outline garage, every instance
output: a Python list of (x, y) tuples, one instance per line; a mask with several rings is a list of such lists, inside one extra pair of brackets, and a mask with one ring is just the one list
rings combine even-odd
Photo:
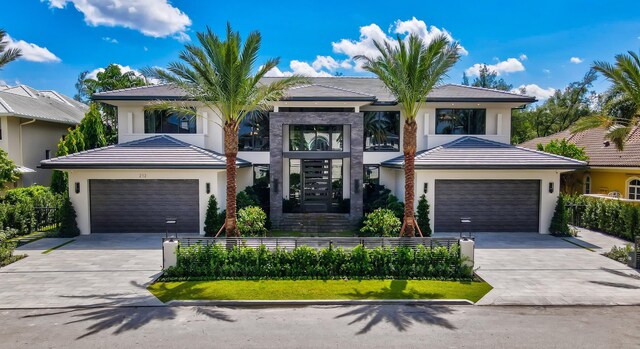
[(166, 231), (166, 218), (175, 216), (178, 220), (177, 231), (181, 233), (199, 233), (199, 180), (113, 180), (95, 179), (89, 181), (90, 191), (90, 224), (92, 233), (161, 233)]
[[(539, 232), (540, 190), (540, 180), (435, 180), (434, 224), (435, 232)], [(471, 219), (471, 223), (464, 224), (460, 221), (462, 217)]]

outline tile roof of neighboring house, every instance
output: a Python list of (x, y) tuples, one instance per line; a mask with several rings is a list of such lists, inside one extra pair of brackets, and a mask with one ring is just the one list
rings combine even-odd
[[(310, 77), (312, 83), (304, 86), (291, 89), (285, 99), (292, 100), (370, 100), (379, 103), (395, 103), (395, 98), (379, 79), (367, 77)], [(447, 84), (435, 87), (426, 99), (431, 102), (492, 102), (529, 103), (535, 102), (536, 98), (504, 91), (452, 84)], [(186, 93), (182, 90), (173, 86), (166, 85), (155, 85), (97, 93), (92, 97), (96, 100), (142, 100), (165, 99), (181, 99), (186, 97)], [(262, 79), (262, 83), (269, 83), (281, 78), (270, 77)]]
[(636, 126), (632, 130), (629, 137), (626, 142), (623, 151), (619, 151), (612, 142), (605, 146), (606, 138), (605, 140), (606, 128), (596, 128), (578, 133), (572, 134), (567, 130), (545, 137), (536, 138), (532, 140), (522, 143), (520, 146), (531, 149), (537, 149), (537, 144), (547, 144), (552, 140), (560, 140), (564, 138), (580, 147), (584, 148), (586, 153), (589, 158), (588, 162), (589, 166), (596, 167), (640, 167), (640, 126)]
[[(584, 162), (546, 153), (523, 148), (470, 136), (466, 136), (446, 144), (416, 153), (415, 161), (416, 169), (575, 169), (587, 166)], [(383, 166), (400, 168), (404, 167), (404, 157), (400, 156), (382, 163)]]
[[(158, 135), (125, 143), (99, 148), (41, 161), (41, 168), (66, 169), (125, 169), (129, 168), (156, 169), (225, 169), (226, 157), (218, 153), (186, 143), (166, 135)], [(249, 162), (239, 159), (236, 164), (240, 167), (251, 166)]]
[(40, 120), (74, 125), (79, 123), (88, 109), (87, 106), (57, 92), (50, 90), (36, 90), (24, 85), (21, 85), (13, 87), (5, 86), (0, 86), (0, 115), (7, 115)]

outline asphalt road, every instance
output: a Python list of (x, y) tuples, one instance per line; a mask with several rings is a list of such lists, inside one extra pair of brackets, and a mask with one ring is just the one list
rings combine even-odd
[(326, 306), (295, 308), (250, 308), (238, 309), (207, 307), (106, 308), (86, 309), (32, 310), (0, 310), (0, 348), (236, 348), (459, 348), (640, 348), (640, 307), (563, 307), (397, 306), (364, 306), (332, 307)]

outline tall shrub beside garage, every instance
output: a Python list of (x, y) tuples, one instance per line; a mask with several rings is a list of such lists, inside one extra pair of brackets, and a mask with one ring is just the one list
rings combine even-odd
[(205, 225), (204, 230), (205, 232), (205, 236), (214, 236), (220, 228), (224, 222), (224, 218), (218, 211), (218, 204), (215, 195), (210, 195), (207, 208), (205, 219)]
[(77, 218), (76, 212), (68, 196), (65, 196), (60, 211), (61, 218), (59, 230), (59, 235), (65, 237), (69, 237), (78, 236), (80, 233), (79, 229), (77, 225), (76, 216)]
[(432, 234), (429, 215), (430, 207), (425, 194), (422, 194), (420, 197), (417, 208), (416, 219), (421, 232), (422, 232), (423, 236), (431, 236)]
[(558, 198), (555, 209), (554, 215), (552, 219), (551, 224), (549, 229), (551, 234), (556, 235), (565, 236), (570, 235), (569, 225), (568, 224), (569, 218), (568, 213), (566, 209), (564, 197), (562, 194)]

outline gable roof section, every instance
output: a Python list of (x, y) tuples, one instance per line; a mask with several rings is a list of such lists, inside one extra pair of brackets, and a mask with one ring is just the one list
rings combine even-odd
[(54, 91), (38, 91), (27, 86), (21, 85), (14, 87), (6, 87), (0, 90), (0, 115), (8, 115), (51, 122), (55, 122), (72, 125), (79, 124), (89, 107), (83, 104), (69, 98)]
[[(579, 161), (555, 155), (470, 136), (465, 136), (449, 143), (417, 153), (415, 159), (415, 169), (575, 169), (587, 166), (585, 162)], [(381, 163), (387, 167), (403, 168), (405, 157), (401, 156)]]
[[(395, 104), (395, 98), (379, 79), (370, 77), (310, 77), (311, 84), (290, 89), (284, 99), (289, 100), (356, 100), (369, 101), (380, 104)], [(427, 102), (503, 102), (527, 104), (537, 101), (534, 97), (527, 96), (504, 91), (452, 84), (446, 84), (434, 88), (427, 98)], [(139, 87), (112, 91), (95, 94), (92, 98), (96, 100), (151, 100), (162, 99), (173, 100), (186, 98), (186, 94), (183, 90), (167, 84)], [(262, 78), (261, 83), (267, 84), (282, 78), (272, 77)]]
[[(218, 153), (186, 143), (166, 135), (158, 135), (147, 138), (110, 146), (99, 148), (41, 161), (41, 168), (60, 169), (224, 169), (226, 164), (226, 157)], [(249, 162), (239, 159), (236, 164), (240, 167), (251, 166)]]
[(522, 143), (520, 146), (531, 149), (537, 149), (537, 144), (547, 144), (552, 140), (557, 140), (566, 139), (571, 143), (583, 148), (589, 158), (588, 163), (590, 167), (640, 167), (640, 126), (635, 126), (631, 131), (626, 143), (623, 151), (619, 151), (612, 142), (606, 147), (605, 142), (606, 128), (596, 128), (573, 134), (567, 130), (545, 137), (541, 137)]

